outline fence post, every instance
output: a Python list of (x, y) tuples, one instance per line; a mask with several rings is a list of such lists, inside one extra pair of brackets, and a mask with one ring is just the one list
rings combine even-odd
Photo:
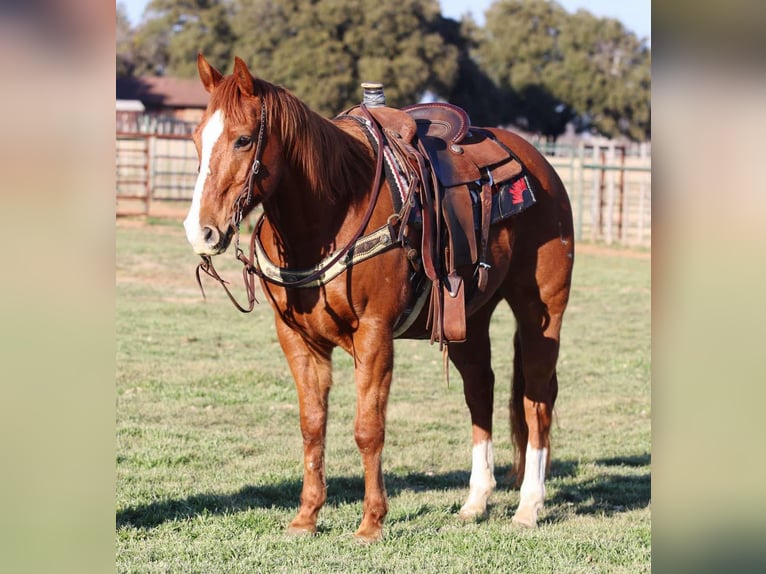
[(605, 161), (602, 167), (602, 175), (606, 181), (606, 222), (604, 234), (606, 243), (610, 246), (613, 242), (614, 205), (615, 201), (614, 170), (606, 168), (614, 165), (615, 150), (615, 146), (614, 142), (610, 142), (604, 156)]
[(148, 216), (150, 212), (153, 186), (153, 180), (155, 165), (155, 151), (156, 139), (155, 135), (150, 135), (146, 141), (147, 165), (145, 170), (146, 180), (146, 184), (145, 215)]
[(601, 181), (596, 166), (599, 162), (599, 156), (600, 148), (598, 143), (593, 143), (593, 192), (591, 214), (591, 241), (596, 241), (601, 231), (600, 227), (601, 223), (600, 215), (601, 209)]
[(618, 196), (618, 240), (624, 243), (627, 228), (625, 218), (629, 216), (629, 211), (627, 210), (628, 196), (625, 191), (626, 183), (626, 174), (625, 170), (626, 156), (626, 146), (619, 146), (620, 156), (620, 164), (618, 186), (619, 195)]
[[(578, 146), (579, 168), (579, 176), (577, 180), (579, 184), (577, 190), (576, 200), (577, 212), (577, 222), (575, 239), (579, 242), (582, 238), (583, 231), (585, 192), (584, 170), (583, 166), (585, 162), (585, 145), (583, 141), (581, 141)], [(573, 183), (575, 180), (573, 171), (573, 173)]]
[(644, 236), (645, 216), (645, 188), (646, 190), (645, 182), (642, 180), (640, 184), (639, 199), (639, 207), (637, 227), (638, 227), (637, 234), (637, 244), (642, 244)]

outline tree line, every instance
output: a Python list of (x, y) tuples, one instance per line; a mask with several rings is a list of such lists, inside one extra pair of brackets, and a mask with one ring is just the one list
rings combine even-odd
[(384, 82), (388, 105), (401, 106), (413, 103), (427, 95), (463, 106), (477, 125), (511, 125), (555, 139), (572, 123), (576, 130), (641, 141), (651, 138), (651, 50), (646, 41), (626, 29), (619, 20), (597, 17), (582, 9), (572, 15), (553, 0), (496, 0), (488, 10), (483, 28), (468, 16), (456, 21), (442, 16), (438, 0), (398, 0), (394, 3), (377, 0), (151, 0), (140, 24), (131, 27), (123, 6), (117, 5), (117, 75), (196, 76), (196, 53), (201, 52), (224, 73), (230, 69), (234, 54), (244, 59), (260, 77), (289, 88), (315, 110), (329, 117), (359, 102), (361, 81)]

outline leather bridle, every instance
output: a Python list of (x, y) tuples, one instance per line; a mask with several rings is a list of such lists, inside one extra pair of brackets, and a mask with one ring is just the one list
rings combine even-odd
[(231, 226), (235, 228), (238, 240), (239, 229), (241, 222), (244, 217), (245, 210), (249, 207), (252, 201), (252, 192), (255, 179), (258, 175), (262, 164), (263, 144), (265, 138), (266, 120), (266, 107), (263, 98), (261, 104), (260, 123), (255, 152), (244, 188), (234, 202), (232, 211)]
[[(243, 313), (251, 312), (256, 302), (254, 277), (257, 276), (266, 281), (282, 287), (291, 288), (314, 287), (327, 271), (348, 255), (367, 226), (374, 210), (383, 180), (383, 156), (382, 149), (377, 152), (375, 176), (370, 200), (365, 214), (359, 227), (345, 247), (324, 260), (309, 273), (300, 274), (300, 278), (293, 280), (276, 279), (273, 275), (267, 275), (261, 270), (255, 248), (265, 217), (265, 213), (260, 216), (251, 237), (249, 253), (249, 258), (239, 246), (239, 230), (243, 218), (252, 201), (252, 192), (256, 178), (260, 175), (266, 120), (266, 108), (262, 98), (261, 103), (261, 120), (254, 158), (248, 173), (248, 178), (242, 191), (234, 201), (230, 226), (234, 229), (236, 258), (243, 263), (243, 278), (248, 300), (247, 308), (240, 305), (227, 287), (227, 282), (216, 271), (209, 255), (201, 255), (202, 262), (198, 264), (196, 271), (197, 282), (205, 298), (200, 276), (201, 271), (219, 282), (236, 308)], [(363, 103), (360, 108), (367, 119), (379, 142), (383, 142), (383, 136), (380, 128)], [(260, 249), (262, 255), (271, 267), (275, 266)]]

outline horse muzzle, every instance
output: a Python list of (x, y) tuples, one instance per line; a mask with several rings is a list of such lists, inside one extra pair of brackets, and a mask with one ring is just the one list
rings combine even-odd
[(228, 228), (223, 232), (216, 227), (211, 225), (207, 225), (201, 226), (195, 222), (190, 224), (187, 219), (184, 224), (188, 240), (196, 254), (213, 256), (225, 252), (231, 241), (233, 234), (233, 228)]

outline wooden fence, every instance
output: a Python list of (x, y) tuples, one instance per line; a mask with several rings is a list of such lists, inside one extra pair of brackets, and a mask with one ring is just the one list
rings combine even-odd
[(594, 143), (584, 142), (574, 146), (539, 147), (554, 166), (568, 189), (573, 206), (576, 234), (578, 240), (647, 248), (651, 246), (651, 144), (620, 145), (614, 142)]
[[(626, 146), (612, 142), (594, 143), (583, 142), (575, 146), (538, 146), (557, 170), (568, 190), (572, 201), (577, 240), (646, 248), (651, 247), (651, 157), (649, 144)], [(190, 136), (137, 133), (118, 133), (116, 143), (116, 193), (117, 215), (140, 214), (149, 215), (157, 212), (160, 206), (176, 205), (181, 214), (190, 201), (197, 175), (198, 159)]]
[(196, 151), (189, 135), (152, 134), (146, 133), (117, 133), (116, 144), (116, 191), (117, 215), (152, 214), (154, 204), (171, 203), (190, 203), (197, 175), (198, 161)]

